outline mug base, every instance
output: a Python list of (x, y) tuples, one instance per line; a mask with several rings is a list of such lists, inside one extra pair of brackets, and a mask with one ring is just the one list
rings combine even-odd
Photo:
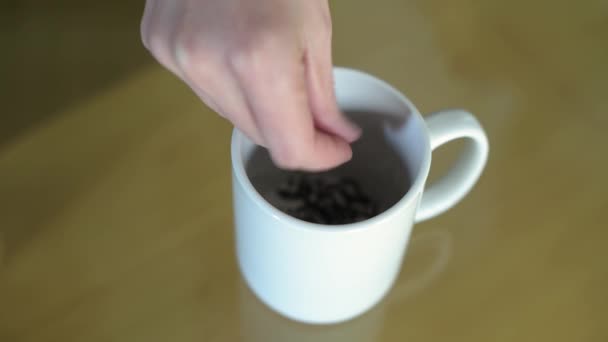
[(340, 315), (336, 315), (332, 317), (320, 317), (316, 315), (310, 315), (304, 316), (295, 314), (278, 306), (273, 304), (270, 300), (266, 299), (263, 294), (255, 289), (241, 265), (240, 258), (237, 257), (238, 261), (238, 265), (241, 281), (243, 281), (249, 291), (254, 294), (255, 297), (269, 309), (283, 317), (298, 323), (313, 325), (336, 325), (350, 321), (359, 317), (371, 310), (383, 300), (393, 286), (394, 280), (390, 282), (386, 289), (383, 290), (378, 297), (370, 301), (365, 305), (356, 310), (353, 310), (347, 314)]

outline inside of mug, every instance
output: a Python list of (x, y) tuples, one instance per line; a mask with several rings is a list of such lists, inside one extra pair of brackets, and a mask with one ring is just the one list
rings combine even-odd
[(257, 146), (244, 136), (240, 140), (240, 152), (247, 178), (255, 190), (267, 201), (276, 208), (285, 212), (289, 210), (287, 200), (278, 193), (296, 176), (312, 177), (334, 183), (343, 179), (354, 180), (363, 195), (367, 196), (375, 207), (374, 216), (387, 210), (401, 200), (409, 191), (420, 172), (425, 155), (429, 152), (428, 140), (424, 123), (414, 107), (399, 93), (379, 80), (358, 72), (336, 70), (335, 78), (338, 103), (342, 111), (361, 128), (363, 133), (360, 139), (352, 144), (353, 158), (348, 162), (332, 170), (315, 173), (306, 173), (283, 170), (274, 165), (267, 150)]

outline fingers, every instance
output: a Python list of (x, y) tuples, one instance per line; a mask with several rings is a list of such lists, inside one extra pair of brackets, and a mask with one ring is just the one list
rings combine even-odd
[[(273, 160), (279, 167), (287, 169), (298, 169), (316, 171), (332, 168), (349, 160), (352, 156), (352, 151), (347, 141), (328, 133), (315, 129), (313, 117), (310, 108), (306, 80), (306, 71), (303, 63), (297, 63), (302, 59), (293, 56), (287, 57), (265, 52), (264, 56), (272, 56), (271, 61), (264, 58), (253, 57), (235, 65), (236, 75), (244, 90), (247, 103), (269, 148)], [(281, 50), (275, 50), (279, 55)]]
[(335, 135), (351, 143), (358, 139), (361, 133), (361, 129), (353, 123), (342, 113), (338, 107), (335, 95), (333, 76), (333, 70), (331, 50), (331, 33), (320, 35), (318, 40), (312, 42), (307, 52), (306, 64), (307, 70), (307, 79), (309, 99), (312, 112), (315, 122), (318, 128), (330, 134)]
[(140, 25), (140, 33), (142, 41), (144, 45), (147, 49), (151, 49), (148, 43), (148, 33), (150, 29), (152, 22), (153, 13), (156, 5), (156, 0), (146, 0), (145, 5)]

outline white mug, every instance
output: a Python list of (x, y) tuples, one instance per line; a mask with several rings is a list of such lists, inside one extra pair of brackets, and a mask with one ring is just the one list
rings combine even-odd
[[(360, 71), (335, 67), (334, 72), (335, 90), (339, 107), (346, 113), (355, 111), (377, 113), (399, 118), (399, 124), (386, 124), (383, 131), (384, 137), (405, 165), (411, 179), (409, 190), (393, 205), (378, 215), (367, 220), (350, 224), (329, 226), (306, 222), (285, 214), (265, 200), (252, 184), (246, 171), (246, 165), (257, 146), (236, 128), (233, 133), (231, 148), (233, 183), (233, 197), (236, 238), (236, 250), (239, 267), (245, 281), (258, 298), (276, 312), (296, 321), (317, 324), (337, 323), (351, 319), (369, 310), (386, 295), (398, 275), (414, 223), (434, 217), (452, 207), (471, 190), (484, 169), (488, 154), (488, 141), (483, 129), (473, 115), (463, 110), (442, 111), (423, 118), (416, 108), (405, 96), (385, 82)], [(439, 146), (456, 138), (468, 138), (467, 147), (446, 176), (424, 189), (431, 163), (431, 152)], [(380, 163), (383, 156), (379, 152), (373, 163)]]

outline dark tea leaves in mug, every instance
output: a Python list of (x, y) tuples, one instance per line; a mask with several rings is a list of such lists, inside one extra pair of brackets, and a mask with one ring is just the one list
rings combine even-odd
[(378, 214), (378, 207), (362, 190), (360, 185), (353, 178), (334, 178), (303, 174), (293, 174), (288, 177), (285, 183), (280, 185), (277, 190), (277, 194), (282, 203), (279, 208), (288, 214), (302, 220), (314, 223), (335, 225), (353, 223), (368, 219)]

